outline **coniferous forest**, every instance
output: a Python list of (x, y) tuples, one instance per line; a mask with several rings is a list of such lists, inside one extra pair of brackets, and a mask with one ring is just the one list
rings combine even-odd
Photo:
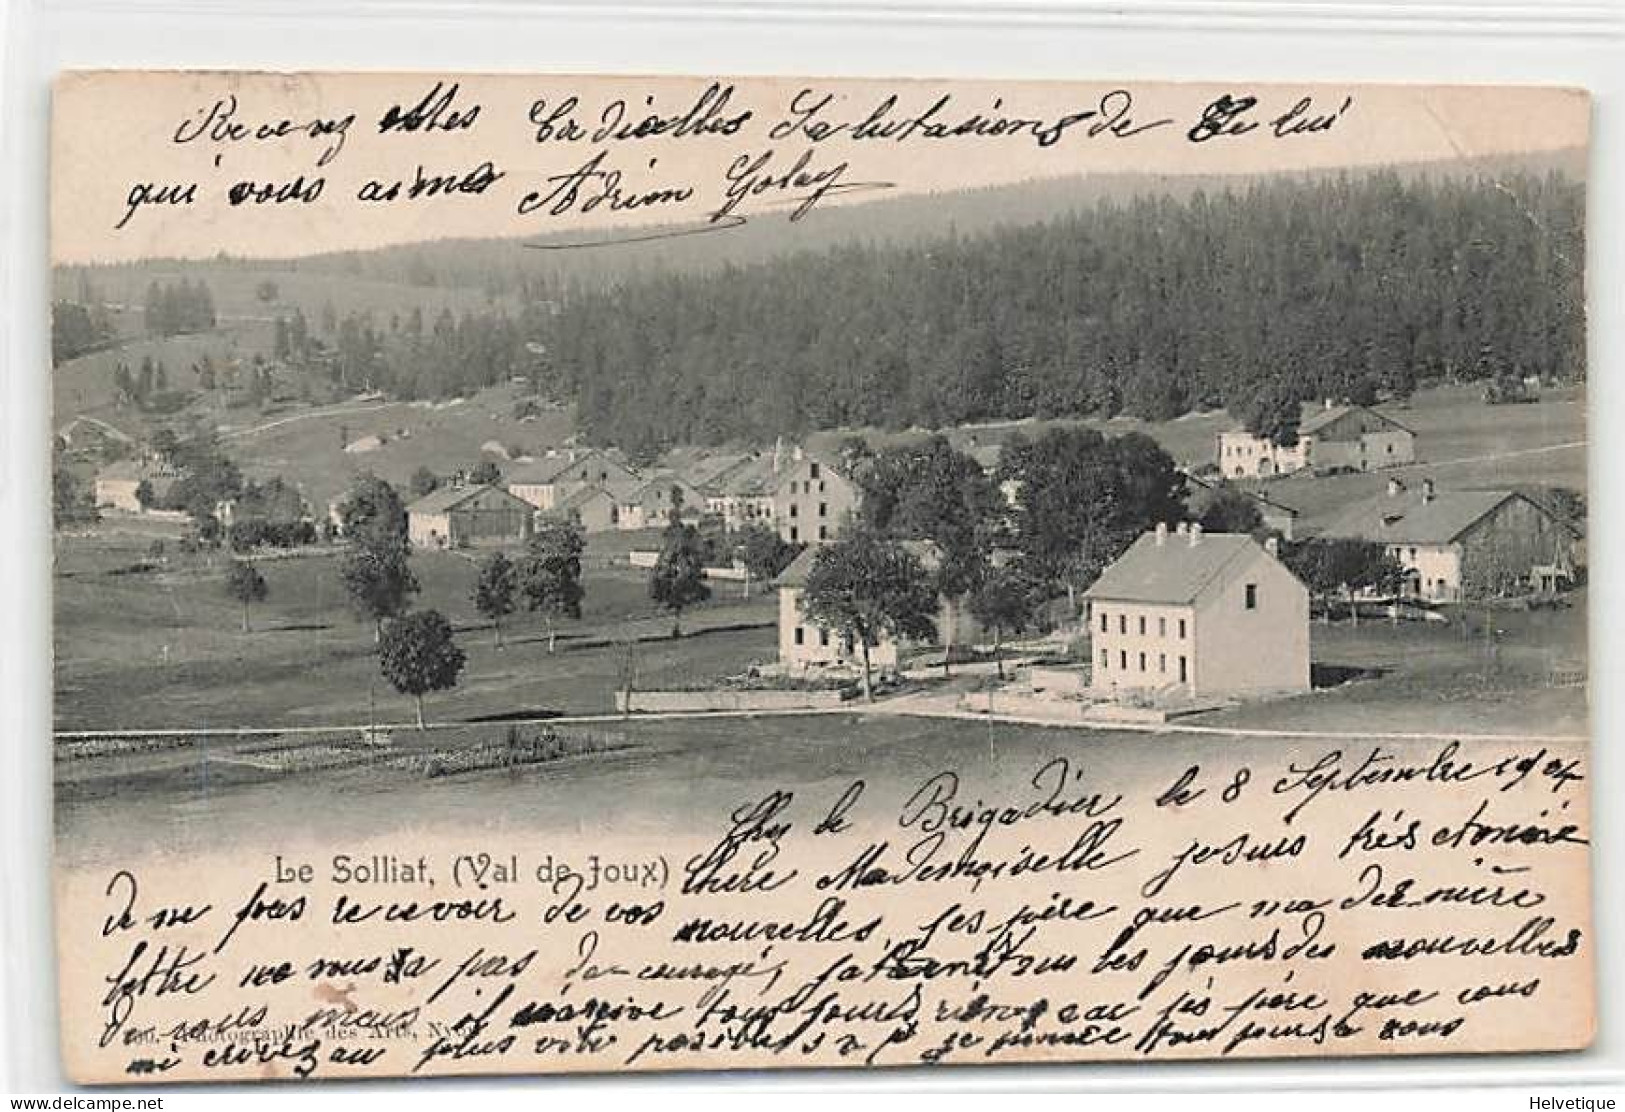
[(1240, 412), (1264, 393), (1370, 401), (1409, 393), (1420, 379), (1583, 378), (1583, 184), (1555, 173), (1431, 181), (1378, 173), (1354, 178), (1253, 183), (1243, 191), (1113, 200), (1041, 223), (902, 245), (850, 245), (701, 273), (653, 275), (598, 289), (574, 289), (541, 324), (555, 387), (577, 400), (579, 422), (593, 439), (646, 453), (674, 443), (757, 440), (834, 426), (940, 426), (1002, 418), (1128, 414), (1156, 421), (1219, 405)]

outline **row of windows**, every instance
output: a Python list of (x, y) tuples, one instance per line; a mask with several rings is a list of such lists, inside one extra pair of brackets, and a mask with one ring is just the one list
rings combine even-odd
[[(1169, 620), (1165, 617), (1157, 617), (1157, 636), (1164, 637), (1168, 636)], [(1129, 617), (1125, 614), (1118, 614), (1118, 633), (1127, 634), (1130, 628)], [(1138, 634), (1145, 637), (1148, 633), (1148, 618), (1141, 614), (1137, 620)], [(1100, 615), (1100, 632), (1105, 633), (1110, 632), (1110, 617), (1104, 610)], [(1187, 620), (1182, 618), (1177, 621), (1177, 637), (1184, 640), (1187, 635)]]
[[(798, 647), (806, 644), (809, 631), (808, 627), (798, 625), (794, 629), (793, 636), (794, 642)], [(828, 647), (830, 643), (830, 635), (827, 629), (820, 627), (816, 630), (818, 638), (818, 644), (822, 647)]]
[[(792, 543), (800, 543), (800, 534), (798, 526), (792, 525), (789, 531), (789, 536), (788, 540)], [(828, 527), (823, 524), (819, 524), (817, 532), (817, 539), (821, 541), (829, 539)]]
[[(815, 493), (814, 483), (810, 481), (804, 482), (792, 480), (789, 484), (789, 492), (792, 496), (798, 493)], [(824, 481), (820, 480), (816, 482), (816, 493), (825, 493), (826, 486)], [(815, 467), (814, 472), (815, 479), (817, 473)]]
[[(827, 517), (827, 503), (821, 501), (818, 505), (817, 516), (821, 518)], [(791, 503), (788, 517), (795, 518), (799, 517), (799, 503)]]
[[(1188, 663), (1186, 655), (1178, 655), (1177, 660), (1177, 672), (1179, 682), (1186, 682), (1188, 677)], [(1130, 657), (1127, 650), (1119, 650), (1117, 671), (1130, 672)], [(1099, 662), (1102, 671), (1112, 671), (1110, 650), (1100, 649)], [(1149, 653), (1139, 652), (1137, 656), (1138, 672), (1145, 675), (1149, 670)], [(1168, 653), (1157, 653), (1157, 673), (1163, 675), (1168, 674)]]

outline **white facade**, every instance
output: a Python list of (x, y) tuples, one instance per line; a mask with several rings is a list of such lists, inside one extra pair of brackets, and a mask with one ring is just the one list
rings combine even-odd
[(1163, 526), (1141, 538), (1089, 589), (1093, 692), (1100, 698), (1143, 697), (1174, 700), (1199, 697), (1241, 697), (1302, 692), (1310, 688), (1309, 592), (1268, 549), (1243, 534), (1206, 534), (1194, 525), (1172, 533)]
[[(811, 622), (801, 612), (802, 589), (795, 586), (781, 586), (779, 593), (779, 662), (788, 668), (804, 670), (809, 668), (842, 665), (862, 667), (862, 649), (840, 635)], [(878, 645), (870, 647), (870, 664), (881, 671), (896, 669), (898, 661), (898, 649), (895, 641), (883, 637)]]
[(857, 507), (858, 493), (856, 486), (827, 462), (801, 453), (798, 448), (796, 455), (782, 474), (774, 495), (774, 521), (782, 539), (788, 542), (814, 545), (834, 540), (844, 526), (846, 518)]

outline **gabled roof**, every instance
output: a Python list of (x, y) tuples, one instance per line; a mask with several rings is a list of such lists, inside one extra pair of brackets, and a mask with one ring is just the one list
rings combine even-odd
[(434, 514), (445, 513), (480, 495), (493, 491), (507, 498), (525, 505), (528, 510), (531, 506), (498, 484), (468, 486), (445, 486), (438, 488), (407, 506), (408, 514)]
[(569, 511), (577, 509), (596, 499), (607, 498), (614, 504), (616, 497), (603, 487), (597, 484), (588, 484), (577, 489), (568, 496), (554, 504), (553, 511)]
[[(1329, 521), (1320, 531), (1324, 536), (1355, 538), (1387, 543), (1423, 544), (1432, 545), (1452, 543), (1472, 527), (1510, 500), (1517, 499), (1536, 504), (1518, 493), (1508, 490), (1468, 491), (1438, 491), (1430, 496), (1421, 490), (1407, 490), (1396, 495), (1382, 494), (1353, 505)], [(1541, 513), (1552, 514), (1537, 505)]]
[(1192, 544), (1192, 534), (1169, 531), (1159, 544), (1157, 532), (1145, 533), (1086, 590), (1085, 597), (1102, 600), (1170, 604), (1191, 604), (1211, 586), (1221, 583), (1228, 568), (1241, 566), (1248, 555), (1262, 551), (1249, 534), (1199, 533)]
[(564, 472), (579, 464), (595, 458), (601, 458), (635, 475), (634, 470), (604, 450), (592, 449), (573, 456), (563, 455), (536, 460), (512, 470), (508, 477), (509, 484), (530, 485), (544, 485), (556, 482)]
[(803, 587), (812, 568), (814, 559), (818, 550), (816, 546), (808, 546), (781, 572), (776, 581), (782, 587)]
[(1411, 431), (1404, 426), (1376, 410), (1366, 406), (1344, 405), (1335, 405), (1317, 409), (1301, 421), (1299, 431), (1301, 435), (1310, 435), (1334, 423), (1350, 413), (1357, 412), (1364, 412), (1391, 426), (1406, 432)]

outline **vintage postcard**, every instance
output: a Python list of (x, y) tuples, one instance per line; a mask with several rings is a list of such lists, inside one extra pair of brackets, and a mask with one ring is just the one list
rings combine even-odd
[(124, 1082), (1574, 1051), (1595, 1028), (1588, 799), (1585, 208), (1590, 99), (1578, 89), (372, 73), (80, 72), (56, 84), (51, 167), (56, 879), (63, 1061), (77, 1081)]

